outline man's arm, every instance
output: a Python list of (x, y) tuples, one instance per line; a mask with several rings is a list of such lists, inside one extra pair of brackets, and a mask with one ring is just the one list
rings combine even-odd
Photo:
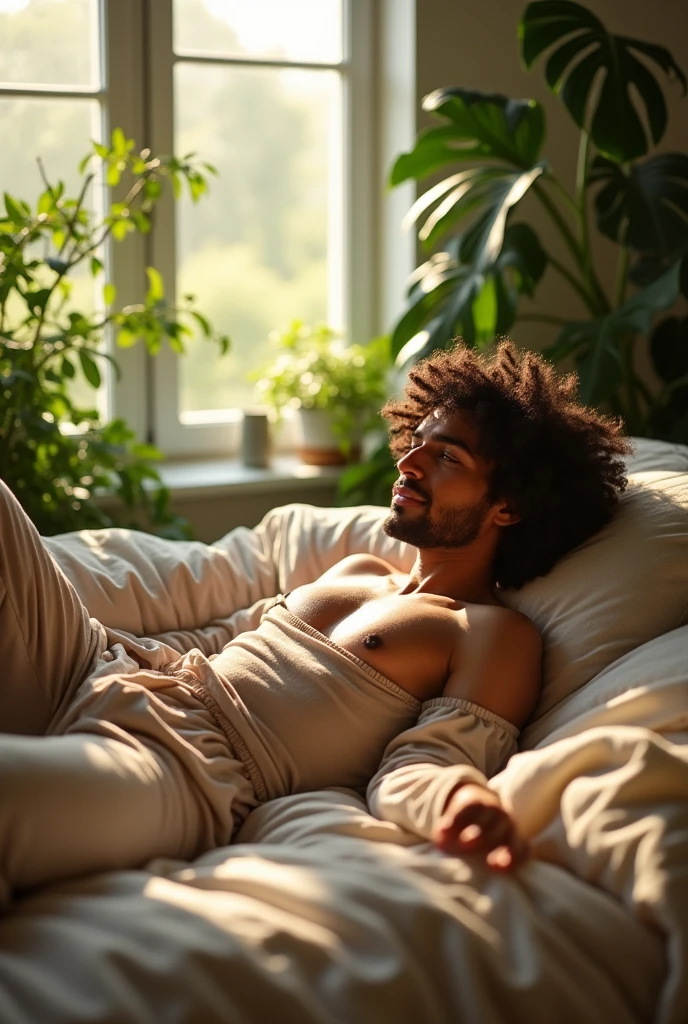
[(509, 870), (522, 861), (527, 848), (517, 833), (513, 821), (487, 784), (515, 751), (518, 729), (532, 709), (539, 689), (541, 652), (539, 636), (531, 622), (504, 609), (484, 609), (488, 614), (474, 624), (462, 644), (441, 698), (425, 702), (417, 724), (394, 739), (385, 752), (381, 766), (368, 787), (368, 803), (373, 814), (385, 820), (390, 820), (434, 843), (449, 854), (478, 853), (496, 870)]

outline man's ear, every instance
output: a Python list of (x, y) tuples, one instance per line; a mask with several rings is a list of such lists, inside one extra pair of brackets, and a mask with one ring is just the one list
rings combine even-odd
[(521, 516), (511, 510), (510, 505), (506, 502), (499, 502), (496, 506), (493, 515), (493, 522), (500, 527), (506, 527), (512, 525), (521, 521)]

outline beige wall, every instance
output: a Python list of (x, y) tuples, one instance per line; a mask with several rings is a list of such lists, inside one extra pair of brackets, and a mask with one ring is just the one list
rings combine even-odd
[[(514, 98), (535, 98), (544, 105), (549, 134), (543, 151), (564, 183), (572, 188), (575, 178), (578, 130), (564, 107), (545, 84), (541, 60), (530, 73), (520, 66), (516, 29), (525, 4), (519, 0), (417, 0), (416, 83), (418, 110), (423, 96), (437, 87), (456, 85), (503, 93)], [(688, 74), (688, 0), (583, 0), (612, 32), (668, 46), (677, 62)], [(567, 283), (549, 268), (540, 285), (538, 307), (569, 318), (584, 318), (584, 308)], [(669, 109), (669, 127), (660, 148), (667, 150), (688, 150), (688, 99), (683, 99), (679, 85), (669, 85), (666, 91)], [(566, 252), (535, 199), (526, 198), (523, 209), (541, 233), (545, 246), (556, 250), (556, 255), (565, 260)], [(603, 281), (609, 286), (614, 281), (617, 247), (602, 239), (596, 249), (597, 264)], [(513, 330), (514, 340), (540, 346), (552, 342), (556, 328), (523, 325)], [(428, 123), (426, 115), (420, 114), (420, 123)]]
[(204, 495), (187, 496), (177, 495), (172, 499), (171, 508), (174, 513), (185, 516), (194, 528), (196, 539), (211, 544), (239, 525), (255, 526), (270, 509), (295, 502), (311, 504), (321, 507), (330, 507), (336, 505), (337, 484), (333, 480), (316, 488), (305, 489), (299, 480), (295, 480), (293, 485), (285, 485), (265, 493), (248, 494), (240, 492), (233, 494), (226, 489), (217, 489), (215, 493), (209, 492)]

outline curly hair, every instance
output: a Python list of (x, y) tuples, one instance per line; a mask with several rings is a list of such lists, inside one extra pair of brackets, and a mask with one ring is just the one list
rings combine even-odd
[(520, 353), (510, 341), (504, 339), (490, 355), (468, 348), (459, 341), (450, 351), (436, 351), (410, 369), (403, 398), (388, 400), (381, 413), (389, 421), (390, 448), (395, 459), (400, 458), (411, 446), (411, 435), (423, 419), (435, 409), (471, 412), (478, 430), (479, 452), (491, 465), (489, 500), (504, 499), (521, 520), (502, 530), (494, 567), (494, 583), (503, 588), (518, 588), (530, 580), (548, 572), (559, 558), (588, 538), (607, 523), (627, 482), (623, 457), (633, 449), (622, 433), (622, 423), (584, 406), (576, 399), (577, 375), (559, 376), (540, 355), (530, 352)]

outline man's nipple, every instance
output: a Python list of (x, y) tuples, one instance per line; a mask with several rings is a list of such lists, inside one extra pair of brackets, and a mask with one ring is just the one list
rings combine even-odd
[(377, 634), (370, 634), (363, 640), (364, 646), (368, 649), (374, 649), (380, 647), (382, 644), (382, 638)]

